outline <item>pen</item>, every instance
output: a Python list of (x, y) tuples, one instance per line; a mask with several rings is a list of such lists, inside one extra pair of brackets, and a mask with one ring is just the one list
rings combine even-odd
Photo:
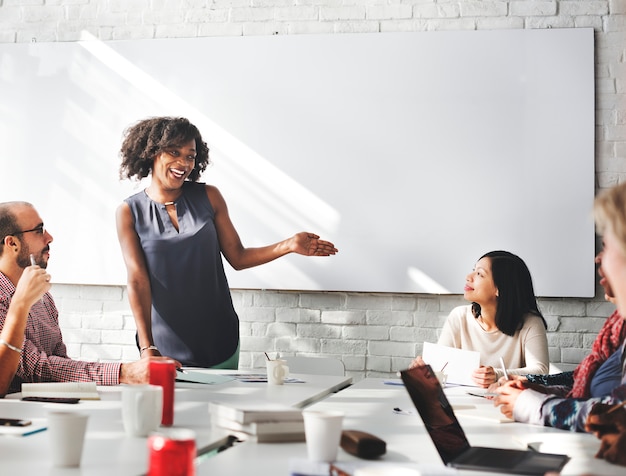
[(504, 376), (506, 380), (509, 380), (509, 376), (506, 369), (503, 358), (501, 357), (500, 356), (500, 361)]
[(491, 397), (495, 397), (499, 395), (498, 393), (492, 392), (486, 392), (482, 393), (478, 391), (469, 391), (469, 390), (465, 392), (469, 395), (475, 396), (488, 399)]
[(38, 428), (25, 433), (21, 436), (29, 436), (43, 431), (47, 430), (47, 427), (41, 427), (43, 428)]
[(181, 368), (176, 368), (177, 371), (184, 374), (187, 374), (187, 372)]
[(626, 406), (626, 400), (622, 402), (618, 404), (617, 404), (609, 409), (606, 413), (608, 414), (613, 412), (618, 409), (623, 407)]

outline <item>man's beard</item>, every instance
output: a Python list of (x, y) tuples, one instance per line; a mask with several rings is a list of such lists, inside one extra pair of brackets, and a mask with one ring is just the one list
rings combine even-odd
[[(31, 266), (31, 262), (30, 257), (31, 254), (29, 249), (22, 248), (18, 255), (17, 263), (21, 268), (25, 268)], [(42, 260), (35, 257), (36, 263), (39, 266), (44, 269), (47, 268), (47, 263)]]

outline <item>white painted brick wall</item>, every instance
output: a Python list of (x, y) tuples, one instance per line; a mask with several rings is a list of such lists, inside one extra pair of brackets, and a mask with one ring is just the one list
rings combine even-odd
[[(444, 30), (589, 27), (595, 29), (596, 51), (596, 182), (601, 189), (626, 181), (626, 68), (624, 49), (626, 42), (626, 3), (622, 0), (480, 1), (469, 0), (227, 0), (0, 0), (0, 42), (77, 41), (84, 29), (101, 40), (177, 37), (425, 31)], [(348, 373), (357, 379), (367, 376), (392, 376), (397, 369), (404, 368), (421, 349), (423, 341), (435, 341), (450, 309), (464, 302), (461, 296), (410, 295), (235, 290), (232, 297), (241, 320), (241, 368), (264, 367), (264, 352), (341, 357)], [(52, 291), (60, 311), (60, 321), (70, 356), (88, 360), (134, 360), (139, 356), (134, 341), (135, 326), (123, 286), (54, 285)], [(595, 299), (539, 299), (548, 324), (550, 359), (557, 367), (569, 369), (585, 356), (605, 318), (613, 312), (613, 306), (603, 301), (599, 289)]]

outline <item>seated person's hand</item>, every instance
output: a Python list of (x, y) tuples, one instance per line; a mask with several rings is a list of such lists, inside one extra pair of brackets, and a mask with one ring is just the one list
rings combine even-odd
[(526, 376), (518, 375), (509, 375), (509, 379), (508, 380), (505, 376), (499, 378), (498, 381), (492, 384), (488, 387), (488, 392), (489, 392), (493, 393), (498, 386), (501, 386), (513, 381), (527, 382), (527, 378)]
[(151, 361), (173, 361), (176, 367), (180, 369), (181, 365), (179, 361), (166, 357), (158, 356), (151, 356), (131, 363), (123, 363), (121, 366), (119, 379), (120, 383), (133, 384), (144, 384), (149, 383), (149, 365)]
[(612, 463), (626, 466), (626, 431), (622, 431), (618, 433), (608, 433), (603, 436), (602, 435), (600, 448), (596, 455), (597, 458), (603, 458), (609, 462)]
[(615, 464), (626, 465), (626, 410), (621, 408), (611, 411), (614, 405), (604, 404), (599, 403), (594, 405), (589, 414), (586, 421), (585, 426), (586, 431), (593, 433), (601, 440), (601, 445), (599, 450), (596, 455), (597, 458), (603, 458), (610, 462)]
[(473, 381), (479, 386), (485, 388), (496, 382), (496, 373), (494, 368), (490, 366), (482, 366), (477, 369), (473, 371), (472, 376)]
[(24, 270), (18, 282), (12, 299), (16, 304), (22, 300), (28, 308), (29, 308), (43, 296), (45, 292), (49, 291), (51, 287), (50, 280), (50, 276), (46, 271), (46, 270), (37, 266), (27, 266)]
[(409, 370), (410, 369), (417, 367), (426, 365), (421, 356), (417, 356), (412, 362), (409, 366)]
[(615, 411), (609, 412), (614, 405), (598, 403), (592, 407), (585, 424), (585, 430), (596, 435), (599, 439), (600, 438), (609, 433), (622, 433), (626, 432), (626, 410), (619, 408)]
[(503, 385), (496, 388), (495, 393), (500, 394), (494, 398), (494, 405), (499, 406), (502, 413), (509, 418), (513, 418), (513, 412), (517, 398), (525, 389), (525, 382), (520, 380), (509, 380)]

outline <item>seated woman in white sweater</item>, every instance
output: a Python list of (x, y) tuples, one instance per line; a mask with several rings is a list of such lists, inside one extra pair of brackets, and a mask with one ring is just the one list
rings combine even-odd
[[(500, 365), (500, 357), (504, 360), (508, 373), (516, 375), (537, 374), (546, 374), (549, 369), (549, 361), (546, 331), (547, 325), (538, 307), (529, 270), (522, 259), (508, 251), (492, 251), (482, 256), (476, 264), (473, 271), (467, 275), (464, 290), (464, 298), (473, 304), (455, 308), (448, 317), (438, 341), (440, 345), (481, 352), (481, 366), (473, 372), (472, 377), (477, 386), (488, 387), (504, 375)], [(424, 364), (419, 355), (413, 362), (411, 366)]]

